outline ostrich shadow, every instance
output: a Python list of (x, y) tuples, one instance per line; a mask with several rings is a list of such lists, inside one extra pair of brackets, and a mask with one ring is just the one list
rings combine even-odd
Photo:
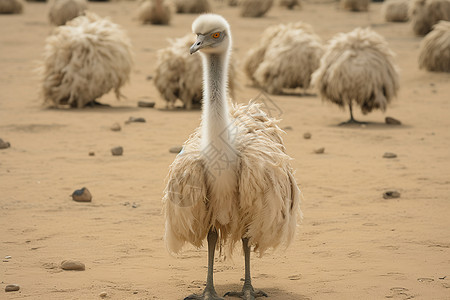
[(409, 129), (413, 127), (414, 126), (402, 124), (399, 125), (395, 124), (388, 124), (384, 122), (364, 121), (365, 122), (357, 123), (340, 123), (330, 124), (329, 127), (338, 128), (346, 128), (359, 129), (357, 128), (366, 129), (373, 129), (392, 130), (397, 130)]
[[(269, 287), (255, 287), (256, 290), (260, 288), (268, 294), (268, 298), (258, 298), (261, 299), (285, 300), (311, 300), (312, 298), (305, 295), (298, 294), (277, 288), (278, 287)], [(216, 289), (219, 295), (222, 295), (230, 291), (239, 291), (242, 289), (242, 285), (236, 284), (217, 284)], [(237, 298), (228, 296), (223, 299), (239, 299)]]

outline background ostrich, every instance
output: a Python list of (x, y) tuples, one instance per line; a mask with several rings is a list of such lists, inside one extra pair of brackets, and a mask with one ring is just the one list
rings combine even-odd
[(192, 13), (194, 14), (203, 13), (211, 11), (211, 6), (209, 2), (209, 0), (174, 0), (174, 3), (176, 8), (176, 12), (179, 13)]
[(321, 57), (323, 53), (323, 47), (321, 39), (316, 35), (310, 31), (310, 27), (301, 23), (299, 24), (292, 24), (285, 27), (288, 30), (282, 30), (276, 35), (271, 40), (267, 47), (262, 61), (254, 72), (253, 77), (259, 87), (272, 94), (281, 94), (284, 88), (290, 88), (294, 89), (300, 87), (306, 90), (310, 86), (311, 75), (319, 66)]
[[(173, 108), (176, 100), (180, 99), (183, 103), (186, 109), (190, 109), (194, 106), (200, 107), (202, 96), (202, 78), (198, 75), (202, 73), (201, 59), (199, 55), (189, 55), (189, 47), (195, 42), (195, 35), (189, 34), (181, 38), (175, 39), (170, 41), (171, 45), (164, 49), (159, 50), (157, 56), (157, 65), (154, 79), (154, 83), (161, 95), (168, 102), (168, 107)], [(230, 77), (229, 86), (232, 97), (234, 94), (234, 89), (238, 86), (237, 77), (238, 73), (232, 58), (229, 70)]]
[(239, 6), (241, 6), (241, 11), (240, 13), (242, 17), (263, 17), (272, 6), (273, 4), (273, 0), (240, 0), (239, 2)]
[(384, 38), (369, 28), (357, 28), (351, 32), (338, 34), (330, 40), (319, 67), (312, 76), (312, 84), (317, 87), (322, 98), (330, 101), (342, 107), (348, 106), (350, 111), (350, 119), (347, 123), (359, 123), (353, 118), (352, 107), (353, 102), (360, 106), (363, 113), (365, 114), (375, 109), (385, 110), (387, 105), (396, 94), (399, 87), (399, 81), (397, 71), (393, 61), (394, 54), (389, 48)]
[(18, 14), (22, 13), (23, 9), (23, 2), (20, 0), (0, 0), (0, 14)]
[(67, 105), (80, 108), (85, 106), (112, 89), (115, 91), (117, 98), (120, 98), (120, 87), (128, 81), (132, 65), (131, 45), (124, 31), (117, 25), (92, 13), (87, 13), (86, 16), (80, 16), (70, 21), (66, 25), (58, 27), (53, 34), (47, 38), (44, 54), (44, 61), (41, 68), (42, 78), (42, 93), (45, 103), (51, 106)]
[(279, 0), (279, 4), (280, 6), (288, 8), (288, 9), (301, 8), (301, 4), (300, 0)]
[(436, 24), (431, 32), (427, 34), (421, 42), (419, 52), (419, 67), (424, 68), (429, 71), (444, 72), (450, 72), (450, 22), (445, 21), (441, 21), (437, 24)]
[(201, 51), (203, 60), (204, 98), (201, 127), (186, 141), (182, 150), (170, 167), (164, 198), (164, 209), (166, 222), (165, 240), (169, 251), (178, 253), (186, 242), (200, 248), (206, 236), (208, 243), (208, 268), (207, 283), (203, 295), (191, 295), (185, 299), (220, 299), (214, 289), (213, 278), (214, 253), (217, 241), (231, 249), (242, 238), (245, 260), (245, 281), (242, 293), (229, 293), (230, 296), (240, 296), (250, 300), (265, 293), (253, 291), (250, 273), (250, 249), (252, 245), (262, 255), (266, 249), (291, 242), (299, 215), (300, 192), (295, 181), (290, 163), (290, 158), (285, 152), (280, 128), (276, 125), (277, 121), (269, 117), (255, 104), (251, 102), (246, 106), (228, 106), (227, 73), (229, 54), (231, 47), (231, 33), (228, 23), (223, 17), (212, 14), (198, 16), (192, 26), (193, 32), (199, 36), (190, 49), (191, 53)]
[(382, 16), (383, 14), (385, 20), (389, 22), (404, 22), (408, 21), (408, 9), (410, 0), (388, 0), (383, 3), (382, 8)]
[(370, 0), (340, 0), (340, 6), (341, 8), (346, 10), (358, 12), (361, 11), (368, 11)]
[(86, 0), (54, 0), (49, 3), (49, 14), (48, 14), (50, 22), (51, 23), (57, 26), (64, 25), (66, 22), (84, 14), (84, 13), (87, 8), (87, 4)]
[(138, 20), (143, 24), (148, 23), (165, 25), (169, 24), (171, 17), (172, 12), (171, 11), (171, 7), (167, 1), (161, 0), (144, 0), (140, 5), (138, 9)]
[(409, 18), (411, 21), (412, 27), (415, 34), (421, 36), (425, 35), (432, 30), (433, 25), (437, 24), (441, 20), (450, 21), (450, 0), (414, 0), (410, 3), (409, 14)]

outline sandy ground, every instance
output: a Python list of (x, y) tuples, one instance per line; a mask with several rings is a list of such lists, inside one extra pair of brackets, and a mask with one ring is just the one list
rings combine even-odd
[[(97, 299), (104, 290), (110, 299), (181, 299), (188, 294), (202, 290), (206, 273), (206, 250), (188, 247), (178, 259), (167, 254), (162, 238), (164, 230), (161, 212), (161, 200), (167, 168), (175, 157), (167, 149), (183, 142), (199, 123), (200, 111), (162, 111), (165, 105), (147, 76), (154, 74), (156, 51), (168, 45), (167, 38), (182, 36), (189, 31), (195, 15), (175, 15), (171, 27), (141, 26), (133, 18), (137, 4), (133, 2), (89, 3), (90, 10), (109, 17), (127, 30), (134, 46), (136, 64), (129, 83), (122, 91), (128, 100), (117, 102), (111, 93), (99, 100), (111, 104), (111, 108), (72, 110), (51, 110), (42, 108), (38, 94), (39, 80), (32, 71), (41, 57), (46, 37), (52, 29), (47, 20), (47, 6), (43, 3), (26, 3), (24, 15), (0, 15), (0, 138), (10, 142), (11, 148), (0, 151), (0, 277), (0, 299)], [(237, 9), (214, 2), (214, 11), (223, 14), (230, 22), (233, 30), (236, 57), (242, 57), (268, 25), (299, 20), (312, 24), (318, 34), (325, 40), (337, 33), (349, 31), (358, 26), (371, 26), (387, 39), (401, 69), (401, 91), (386, 114), (377, 111), (364, 117), (357, 111), (356, 117), (373, 123), (365, 127), (338, 127), (337, 123), (347, 120), (349, 114), (313, 95), (270, 96), (281, 110), (282, 126), (292, 126), (285, 139), (304, 198), (302, 206), (304, 221), (291, 247), (252, 260), (254, 287), (264, 289), (272, 299), (450, 299), (450, 101), (450, 74), (431, 73), (418, 69), (417, 60), (420, 38), (414, 36), (408, 23), (385, 23), (380, 16), (380, 4), (371, 4), (370, 14), (339, 11), (334, 3), (322, 4), (306, 3), (301, 11), (288, 11), (275, 7), (264, 19), (240, 19)], [(243, 258), (236, 254), (233, 261), (217, 259), (215, 270), (216, 288), (220, 294), (241, 288), (243, 273)], [(77, 203), (71, 200), (72, 190), (87, 186), (93, 195), (93, 203)], [(83, 272), (63, 271), (57, 267), (63, 259), (78, 259), (87, 265)], [(244, 82), (235, 101), (246, 102), (260, 93)], [(392, 189), (402, 193), (399, 199), (384, 200), (381, 194)], [(156, 109), (137, 108), (137, 100), (156, 101)], [(117, 144), (124, 147), (124, 156), (113, 158), (109, 149)], [(385, 115), (401, 119), (403, 126), (384, 125)], [(12, 282), (22, 286), (19, 292), (4, 293), (3, 288)], [(146, 118), (146, 123), (123, 125), (130, 116)], [(108, 129), (115, 122), (122, 124), (122, 132), (113, 132)], [(399, 156), (394, 159), (381, 158), (384, 152), (394, 152)], [(314, 154), (313, 149), (325, 147), (324, 155)], [(304, 132), (312, 133), (312, 140), (303, 139)], [(88, 151), (95, 151), (95, 157), (88, 156)]]

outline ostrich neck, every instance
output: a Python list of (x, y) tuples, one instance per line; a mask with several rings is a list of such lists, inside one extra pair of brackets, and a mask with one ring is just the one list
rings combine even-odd
[(207, 151), (208, 147), (213, 147), (223, 154), (227, 155), (228, 158), (231, 158), (234, 146), (232, 134), (234, 132), (228, 105), (227, 81), (228, 73), (228, 56), (225, 54), (203, 54), (203, 74), (204, 78), (203, 101), (202, 130), (202, 149)]

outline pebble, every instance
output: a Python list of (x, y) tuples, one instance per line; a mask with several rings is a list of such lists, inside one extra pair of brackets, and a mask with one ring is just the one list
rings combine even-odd
[(5, 149), (10, 147), (10, 143), (8, 142), (3, 141), (0, 137), (0, 149)]
[(306, 133), (305, 132), (303, 136), (304, 138), (305, 139), (311, 139), (311, 135), (312, 137), (311, 133), (307, 132)]
[(386, 152), (383, 154), (383, 158), (390, 158), (388, 159), (392, 158), (396, 158), (398, 156), (394, 153), (388, 152)]
[(20, 290), (20, 286), (16, 284), (10, 284), (11, 285), (7, 285), (5, 288), (5, 292), (9, 292), (18, 291)]
[(181, 152), (183, 148), (182, 146), (173, 146), (175, 147), (171, 147), (169, 150), (170, 153), (177, 153), (177, 154)]
[(402, 124), (401, 121), (398, 120), (394, 118), (390, 117), (386, 117), (385, 119), (385, 123), (387, 124), (394, 125), (400, 125)]
[(138, 118), (132, 117), (128, 117), (130, 118), (126, 121), (125, 122), (126, 124), (133, 123), (144, 123), (146, 122), (145, 118), (139, 117)]
[(293, 130), (293, 127), (291, 126), (286, 126), (282, 128), (284, 131)]
[(12, 257), (8, 255), (9, 256), (5, 256), (5, 259), (11, 259)]
[(113, 131), (120, 131), (121, 129), (121, 128), (120, 124), (116, 122), (117, 123), (115, 123), (109, 128)]
[(119, 146), (117, 147), (115, 147), (111, 149), (111, 152), (113, 156), (121, 156), (123, 153), (123, 147)]
[(396, 191), (388, 191), (384, 193), (383, 196), (384, 199), (391, 199), (398, 198), (400, 197), (400, 193)]
[(316, 149), (313, 151), (317, 154), (323, 154), (325, 150), (325, 148), (323, 147)]
[(94, 151), (90, 151), (89, 154), (89, 156), (95, 156), (95, 152)]
[(71, 260), (65, 260), (61, 262), (61, 268), (64, 270), (72, 270), (81, 271), (85, 270), (85, 266), (82, 262)]
[(139, 101), (138, 102), (138, 107), (154, 108), (153, 107), (155, 106), (155, 102)]
[(84, 187), (82, 189), (76, 190), (74, 191), (72, 195), (72, 199), (77, 202), (91, 202), (92, 200), (92, 196), (88, 189)]
[(153, 78), (153, 76), (152, 75), (148, 75), (146, 78), (146, 80), (152, 80)]
[(108, 297), (107, 296), (107, 292), (104, 291), (102, 292), (98, 295), (102, 298)]

